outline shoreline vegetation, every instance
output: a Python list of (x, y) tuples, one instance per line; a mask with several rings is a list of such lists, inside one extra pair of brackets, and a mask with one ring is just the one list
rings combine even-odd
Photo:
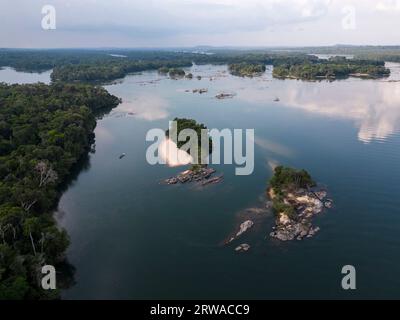
[(384, 61), (357, 60), (347, 59), (344, 57), (335, 57), (327, 60), (320, 60), (313, 62), (304, 62), (299, 64), (291, 63), (282, 64), (273, 68), (273, 75), (275, 78), (286, 79), (311, 80), (319, 80), (326, 79), (331, 80), (349, 78), (347, 77), (370, 78), (374, 79), (388, 77), (390, 74), (390, 70), (384, 67)]
[(40, 289), (41, 267), (46, 264), (55, 265), (65, 262), (65, 251), (69, 244), (69, 238), (66, 232), (58, 227), (53, 215), (53, 210), (57, 205), (63, 185), (72, 173), (74, 165), (88, 153), (94, 141), (94, 129), (96, 125), (96, 113), (109, 111), (121, 102), (118, 98), (108, 93), (104, 88), (81, 84), (58, 84), (49, 85), (39, 84), (12, 85), (0, 84), (0, 243), (0, 299), (58, 299), (62, 283), (60, 281), (57, 290), (44, 291)]
[[(251, 77), (264, 72), (265, 65), (273, 65), (275, 77), (280, 78), (311, 80), (326, 79), (332, 80), (353, 76), (363, 78), (377, 78), (389, 75), (389, 71), (384, 66), (384, 61), (400, 62), (400, 47), (390, 48), (369, 48), (357, 47), (344, 49), (333, 47), (326, 48), (300, 48), (289, 50), (233, 50), (216, 49), (212, 54), (204, 54), (192, 52), (174, 51), (121, 49), (99, 50), (70, 49), (36, 50), (0, 49), (0, 67), (14, 67), (17, 71), (40, 72), (52, 69), (51, 78), (52, 82), (67, 82), (106, 83), (123, 78), (128, 74), (150, 70), (159, 70), (170, 73), (173, 79), (183, 77), (190, 79), (194, 78), (193, 74), (185, 74), (182, 68), (190, 67), (194, 64), (201, 65), (209, 64), (218, 65), (231, 65), (232, 74), (240, 76)], [(318, 58), (315, 54), (329, 52), (333, 55), (345, 52), (354, 54), (354, 59), (347, 59), (343, 57), (335, 57), (328, 60)]]

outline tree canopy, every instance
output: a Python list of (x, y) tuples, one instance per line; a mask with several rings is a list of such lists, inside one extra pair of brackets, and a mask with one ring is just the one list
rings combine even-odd
[(260, 75), (266, 71), (266, 68), (264, 64), (249, 63), (243, 62), (242, 63), (230, 64), (228, 67), (229, 71), (232, 75), (244, 77), (253, 77), (259, 75)]
[(12, 85), (0, 84), (0, 299), (43, 299), (57, 297), (57, 292), (47, 292), (39, 288), (41, 274), (39, 269), (45, 264), (56, 264), (64, 259), (64, 254), (69, 242), (68, 236), (65, 231), (58, 228), (51, 213), (58, 201), (60, 187), (70, 174), (73, 166), (86, 153), (94, 139), (95, 118), (94, 111), (114, 107), (119, 103), (119, 99), (111, 95), (103, 88), (86, 85), (60, 84), (48, 85), (43, 84), (23, 85)]

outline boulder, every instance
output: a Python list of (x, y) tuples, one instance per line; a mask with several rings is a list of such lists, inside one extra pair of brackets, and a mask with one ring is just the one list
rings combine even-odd
[(250, 249), (250, 245), (248, 244), (242, 244), (237, 247), (235, 249), (236, 252), (246, 252)]

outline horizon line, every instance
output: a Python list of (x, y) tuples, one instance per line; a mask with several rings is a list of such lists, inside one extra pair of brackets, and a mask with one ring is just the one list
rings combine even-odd
[(377, 47), (375, 48), (384, 47), (400, 47), (400, 44), (384, 44), (386, 45), (378, 44), (334, 44), (330, 45), (313, 45), (295, 46), (287, 45), (265, 46), (257, 46), (247, 45), (243, 46), (237, 45), (224, 45), (220, 46), (212, 45), (198, 45), (188, 46), (184, 45), (180, 46), (159, 46), (161, 47), (153, 46), (113, 46), (109, 47), (105, 46), (81, 47), (68, 46), (64, 47), (0, 47), (0, 50), (60, 50), (64, 49), (75, 50), (119, 50), (123, 49), (136, 50), (151, 50), (184, 49), (254, 49), (292, 49), (315, 48), (335, 48), (364, 47)]

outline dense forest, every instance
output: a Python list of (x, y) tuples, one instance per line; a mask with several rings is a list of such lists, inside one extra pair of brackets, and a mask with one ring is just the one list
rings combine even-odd
[(242, 62), (244, 63), (234, 64), (229, 64), (228, 69), (231, 74), (236, 76), (245, 77), (251, 77), (260, 75), (266, 71), (266, 68), (264, 64), (258, 64), (250, 63)]
[(60, 187), (70, 174), (71, 169), (83, 155), (87, 153), (93, 141), (96, 122), (94, 111), (113, 108), (119, 103), (119, 99), (111, 95), (103, 88), (86, 85), (60, 84), (48, 85), (41, 84), (25, 85), (12, 85), (0, 84), (0, 266), (0, 299), (37, 299), (58, 298), (58, 291), (45, 291), (40, 289), (41, 267), (46, 264), (55, 265), (64, 259), (64, 254), (69, 242), (68, 236), (65, 231), (58, 228), (53, 217), (52, 212), (58, 201)]
[(376, 78), (390, 76), (390, 70), (384, 67), (384, 61), (366, 60), (357, 60), (347, 59), (343, 57), (336, 57), (328, 60), (319, 60), (311, 63), (309, 62), (299, 64), (293, 63), (286, 63), (274, 67), (273, 76), (279, 78), (288, 78), (308, 80), (312, 80), (325, 78), (327, 79), (344, 78), (352, 76)]
[(187, 67), (192, 65), (191, 60), (180, 60), (178, 61), (112, 61), (100, 64), (85, 64), (71, 65), (55, 66), (51, 75), (52, 82), (77, 82), (75, 81), (90, 82), (96, 81), (103, 82), (123, 78), (126, 74), (149, 70), (157, 70), (161, 68), (168, 68), (168, 70), (179, 70), (178, 67)]

